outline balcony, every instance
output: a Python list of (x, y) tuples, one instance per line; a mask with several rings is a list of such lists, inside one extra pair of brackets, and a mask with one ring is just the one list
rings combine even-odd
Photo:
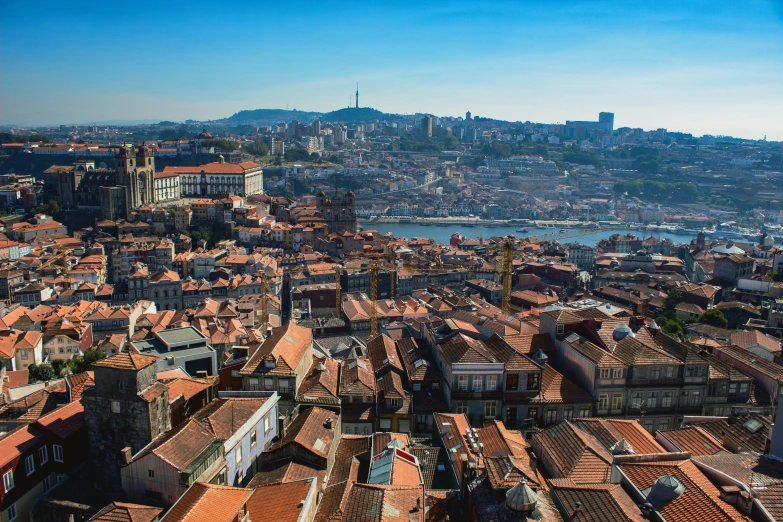
[(489, 391), (485, 390), (481, 391), (475, 391), (455, 389), (451, 391), (451, 400), (501, 400), (503, 395), (501, 390), (495, 390)]
[(682, 378), (671, 378), (649, 379), (648, 378), (640, 379), (628, 378), (625, 385), (630, 388), (639, 387), (646, 387), (651, 388), (680, 386), (684, 383)]

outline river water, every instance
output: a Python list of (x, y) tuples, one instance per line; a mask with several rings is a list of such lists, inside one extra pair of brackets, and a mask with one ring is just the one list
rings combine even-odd
[[(434, 239), (437, 243), (448, 243), (453, 232), (459, 232), (468, 238), (473, 238), (477, 235), (483, 238), (513, 234), (517, 237), (536, 236), (548, 236), (559, 231), (559, 229), (530, 227), (521, 225), (493, 227), (480, 226), (468, 227), (459, 225), (437, 226), (424, 226), (420, 224), (402, 224), (359, 222), (360, 226), (365, 230), (376, 230), (382, 234), (390, 232), (396, 237), (404, 237), (410, 240), (416, 237), (425, 237)], [(652, 236), (660, 239), (669, 238), (675, 243), (687, 243), (696, 236), (654, 231), (642, 231), (618, 228), (597, 231), (590, 229), (570, 229), (565, 232), (569, 237), (559, 240), (561, 244), (575, 242), (591, 246), (614, 234), (624, 234), (631, 233), (640, 238), (646, 238)], [(529, 229), (527, 233), (517, 232), (523, 228)]]

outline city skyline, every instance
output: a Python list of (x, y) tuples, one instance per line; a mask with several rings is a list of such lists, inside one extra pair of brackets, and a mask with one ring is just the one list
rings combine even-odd
[(616, 113), (615, 127), (665, 128), (685, 132), (774, 140), (783, 139), (783, 125), (769, 116), (783, 111), (783, 10), (778, 2), (760, 1), (741, 4), (661, 2), (654, 6), (609, 2), (568, 2), (555, 6), (532, 3), (457, 4), (447, 8), (435, 5), (364, 6), (303, 4), (297, 13), (280, 6), (239, 5), (216, 19), (205, 8), (147, 4), (134, 9), (86, 4), (78, 9), (44, 2), (35, 17), (30, 17), (21, 4), (2, 4), (0, 42), (5, 82), (0, 88), (1, 124), (48, 125), (117, 120), (207, 120), (223, 118), (243, 109), (287, 107), (322, 112), (343, 108), (360, 81), (361, 105), (392, 113), (430, 113), (442, 116), (472, 114), (506, 120), (551, 123), (591, 119), (602, 110)]

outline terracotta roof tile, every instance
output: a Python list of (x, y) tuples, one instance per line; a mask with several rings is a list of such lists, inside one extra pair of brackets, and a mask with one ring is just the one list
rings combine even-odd
[[(247, 503), (247, 509), (251, 520), (267, 520), (277, 522), (298, 522), (303, 506), (299, 504), (307, 498), (308, 494), (313, 486), (313, 478), (290, 482), (277, 484), (261, 485), (256, 488)], [(315, 492), (311, 501), (316, 503)]]
[(165, 515), (161, 522), (234, 522), (239, 512), (244, 509), (253, 491), (249, 489), (224, 486), (199, 482), (195, 482)]
[(686, 427), (669, 430), (658, 431), (656, 436), (666, 440), (674, 447), (675, 451), (689, 452), (693, 456), (699, 456), (712, 455), (724, 451), (722, 444), (710, 434), (697, 426), (686, 426)]
[[(274, 451), (290, 444), (297, 444), (308, 451), (325, 458), (334, 439), (337, 423), (338, 415), (332, 411), (317, 407), (312, 407), (301, 411), (289, 426), (284, 436), (269, 448), (269, 451)], [(332, 420), (331, 428), (326, 427), (327, 418)]]
[(552, 479), (548, 481), (552, 489), (552, 496), (558, 498), (568, 513), (574, 513), (578, 510), (578, 520), (586, 522), (642, 522), (646, 520), (641, 514), (639, 509), (619, 484), (591, 484), (579, 485), (568, 479)]
[(122, 352), (93, 363), (93, 366), (127, 370), (138, 370), (157, 362), (158, 357), (127, 352)]
[(142, 505), (118, 502), (112, 502), (89, 519), (90, 522), (152, 522), (158, 519), (159, 515), (163, 512), (163, 509), (155, 507)]

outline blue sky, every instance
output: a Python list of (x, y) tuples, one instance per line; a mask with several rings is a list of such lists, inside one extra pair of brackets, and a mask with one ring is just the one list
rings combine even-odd
[(783, 2), (779, 0), (707, 1), (650, 1), (380, 2), (100, 2), (0, 1), (0, 124), (40, 125), (112, 120), (215, 119), (243, 109), (280, 108), (326, 111), (346, 106), (359, 80), (361, 105), (398, 113), (429, 112), (440, 115), (479, 115), (522, 121), (563, 122), (567, 119), (596, 119), (600, 110), (614, 111), (616, 126), (643, 127), (783, 140)]

